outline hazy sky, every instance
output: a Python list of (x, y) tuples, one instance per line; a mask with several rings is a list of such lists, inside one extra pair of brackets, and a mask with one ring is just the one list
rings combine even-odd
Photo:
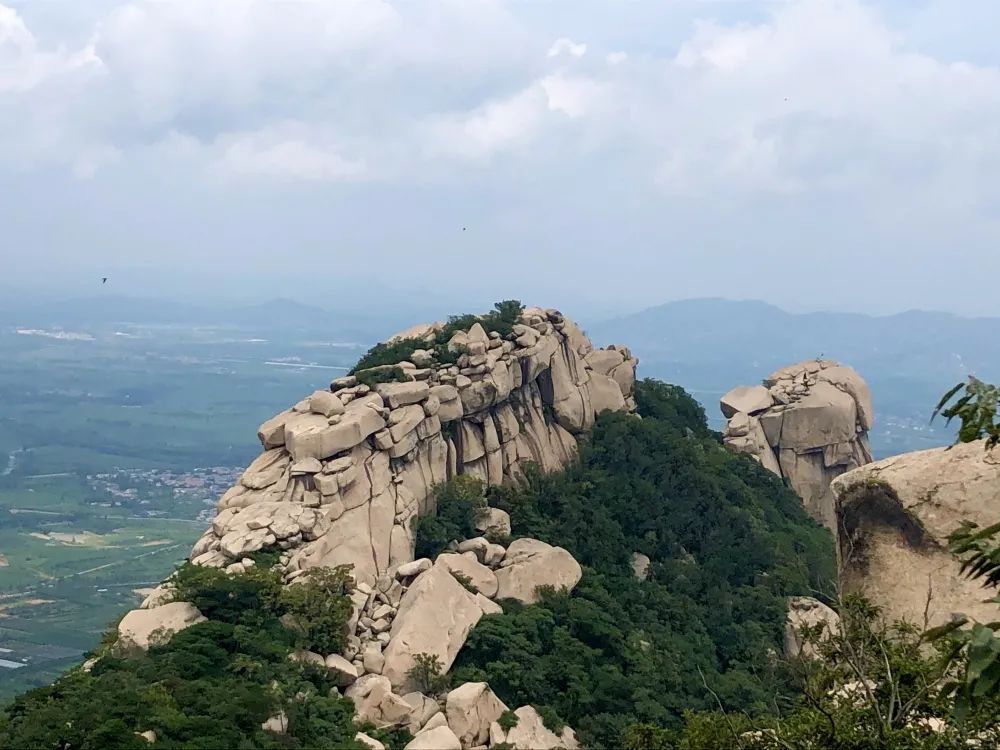
[(540, 304), (626, 310), (693, 295), (761, 298), (786, 307), (889, 311), (917, 307), (1000, 315), (1000, 4), (995, 0), (744, 0), (405, 0), (161, 0), (0, 0), (0, 285), (91, 295), (106, 274), (119, 292), (263, 298), (294, 295), (314, 305), (373, 304), (391, 288), (407, 299), (437, 294), (457, 299), (518, 297)]

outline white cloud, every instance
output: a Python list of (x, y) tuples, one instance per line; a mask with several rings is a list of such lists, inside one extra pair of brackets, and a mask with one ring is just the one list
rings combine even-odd
[(24, 93), (38, 86), (51, 77), (89, 67), (101, 67), (101, 62), (91, 45), (77, 51), (69, 52), (62, 49), (44, 50), (15, 9), (0, 4), (0, 95)]
[[(84, 30), (45, 22), (39, 5), (0, 6), (0, 177), (31, 175), (57, 185), (63, 175), (90, 180), (86, 188), (149, 195), (149, 203), (167, 206), (173, 196), (158, 194), (161, 172), (225, 201), (234, 183), (291, 195), (288, 182), (302, 183), (303, 192), (320, 195), (327, 185), (351, 182), (351, 192), (391, 197), (410, 190), (431, 204), (438, 189), (474, 202), (469, 183), (484, 191), (485, 203), (512, 211), (504, 229), (553, 222), (567, 243), (592, 244), (597, 220), (634, 225), (633, 245), (682, 233), (700, 247), (702, 233), (736, 234), (770, 247), (774, 227), (755, 223), (763, 207), (826, 235), (848, 223), (857, 237), (882, 237), (879, 247), (918, 245), (959, 226), (974, 240), (996, 236), (996, 197), (1000, 190), (1000, 52), (964, 61), (962, 46), (941, 50), (928, 42), (942, 17), (962, 19), (951, 3), (933, 0), (933, 17), (880, 12), (880, 0), (792, 0), (781, 2), (663, 4), (660, 0), (635, 0), (603, 14), (588, 3), (566, 26), (567, 0), (546, 4), (509, 3), (504, 0), (339, 0), (291, 3), (254, 0), (123, 2)], [(548, 197), (561, 197), (531, 222), (510, 207)], [(741, 229), (708, 219), (724, 208)], [(949, 40), (961, 39), (962, 22), (952, 22)], [(834, 227), (829, 212), (835, 204), (844, 212)]]
[(311, 134), (296, 124), (288, 124), (256, 132), (226, 136), (217, 145), (222, 154), (214, 166), (222, 175), (253, 176), (297, 180), (337, 182), (365, 178), (367, 168), (363, 162), (352, 160), (340, 154), (335, 140)]
[(551, 58), (566, 54), (576, 58), (581, 58), (587, 53), (587, 45), (584, 43), (576, 43), (567, 38), (560, 38), (554, 42), (548, 51), (547, 56)]

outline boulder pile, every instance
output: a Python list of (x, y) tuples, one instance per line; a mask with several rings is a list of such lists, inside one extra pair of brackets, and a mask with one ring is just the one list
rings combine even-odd
[[(563, 467), (577, 454), (576, 436), (591, 427), (597, 414), (605, 410), (634, 411), (635, 360), (626, 348), (595, 349), (576, 325), (557, 311), (528, 308), (507, 339), (477, 323), (453, 336), (448, 348), (463, 352), (454, 363), (435, 364), (433, 349), (417, 350), (405, 361), (373, 369), (398, 368), (405, 380), (366, 385), (366, 371), (334, 380), (329, 391), (319, 391), (265, 422), (258, 433), (264, 451), (221, 499), (217, 516), (193, 548), (190, 559), (200, 565), (229, 568), (257, 550), (275, 548), (289, 552), (283, 563), (290, 579), (309, 568), (352, 564), (357, 582), (371, 586), (400, 565), (413, 560), (413, 518), (433, 511), (433, 487), (463, 473), (493, 484), (516, 481), (529, 461), (549, 472)], [(429, 348), (436, 327), (424, 326)]]
[[(501, 509), (485, 508), (477, 522), (482, 537), (457, 541), (435, 559), (415, 559), (414, 518), (434, 512), (435, 487), (458, 475), (471, 475), (488, 484), (517, 483), (530, 462), (545, 471), (560, 470), (576, 456), (578, 439), (604, 410), (634, 412), (635, 359), (625, 347), (595, 348), (575, 324), (557, 311), (529, 307), (507, 336), (476, 323), (452, 336), (439, 363), (438, 324), (416, 327), (394, 338), (424, 338), (428, 348), (413, 350), (406, 360), (359, 371), (337, 380), (260, 425), (258, 435), (263, 451), (219, 501), (216, 517), (191, 550), (189, 561), (239, 575), (255, 564), (251, 556), (261, 550), (276, 551), (284, 582), (291, 586), (310, 569), (351, 565), (355, 583), (346, 649), (341, 655), (296, 651), (290, 658), (324, 667), (355, 703), (359, 719), (381, 726), (407, 726), (416, 737), (407, 748), (484, 748), (504, 742), (516, 748), (575, 748), (572, 730), (550, 733), (532, 707), (520, 707), (500, 725), (497, 720), (508, 710), (484, 683), (462, 684), (441, 701), (416, 692), (411, 671), (418, 655), (431, 655), (446, 672), (481, 617), (502, 612), (500, 601), (536, 602), (539, 587), (573, 589), (583, 572), (568, 551), (534, 539), (510, 539), (510, 518)], [(124, 619), (122, 637), (138, 648), (148, 647), (150, 632), (164, 637), (199, 620), (201, 614), (189, 604), (170, 601), (169, 580)], [(282, 732), (282, 716), (269, 718), (266, 729)], [(375, 748), (379, 743), (360, 733), (359, 740)]]
[(829, 360), (816, 359), (803, 362), (775, 371), (758, 386), (740, 386), (726, 393), (720, 401), (721, 411), (728, 421), (724, 433), (724, 442), (732, 451), (750, 454), (767, 469), (787, 479), (813, 517), (836, 534), (837, 529), (836, 514), (830, 483), (837, 476), (872, 461), (868, 435), (875, 418), (868, 384), (853, 369)]

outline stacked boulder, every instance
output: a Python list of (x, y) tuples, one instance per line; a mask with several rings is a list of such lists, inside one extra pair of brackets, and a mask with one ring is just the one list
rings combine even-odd
[(452, 544), (453, 550), (439, 555), (434, 561), (424, 558), (400, 566), (392, 576), (380, 579), (374, 588), (361, 582), (353, 595), (354, 613), (348, 625), (348, 645), (344, 654), (324, 655), (306, 651), (293, 652), (289, 658), (324, 668), (355, 704), (357, 719), (380, 728), (405, 727), (416, 736), (409, 750), (445, 748), (484, 748), (503, 742), (526, 750), (538, 747), (569, 748), (577, 746), (571, 729), (557, 735), (545, 729), (533, 708), (521, 707), (524, 722), (505, 731), (494, 725), (507, 708), (484, 683), (464, 683), (441, 700), (420, 692), (412, 671), (418, 655), (433, 655), (444, 673), (450, 668), (469, 633), (483, 616), (503, 612), (496, 599), (513, 599), (529, 605), (537, 600), (539, 587), (572, 589), (582, 576), (582, 569), (566, 550), (532, 539), (516, 539), (507, 547), (479, 537)]
[[(419, 326), (397, 337), (426, 339), (428, 348), (414, 350), (407, 360), (342, 377), (262, 424), (257, 434), (264, 450), (219, 501), (216, 518), (190, 551), (189, 561), (239, 575), (255, 564), (252, 555), (261, 550), (278, 552), (278, 566), (288, 586), (314, 568), (350, 566), (354, 575), (353, 606), (344, 654), (293, 653), (290, 658), (324, 667), (355, 702), (359, 719), (381, 726), (406, 726), (416, 735), (410, 749), (487, 747), (504, 742), (516, 748), (575, 748), (572, 729), (557, 735), (546, 729), (533, 708), (521, 707), (505, 731), (495, 721), (506, 708), (487, 687), (463, 685), (450, 693), (443, 706), (413, 689), (411, 671), (419, 654), (432, 655), (447, 672), (475, 624), (485, 615), (503, 612), (499, 601), (536, 602), (539, 588), (573, 589), (583, 570), (567, 551), (530, 538), (510, 541), (510, 519), (502, 510), (485, 508), (477, 524), (485, 536), (457, 541), (435, 560), (414, 560), (414, 518), (435, 512), (433, 488), (458, 475), (473, 475), (488, 484), (517, 483), (529, 462), (548, 472), (565, 467), (577, 454), (577, 439), (603, 410), (633, 412), (636, 360), (625, 347), (596, 350), (576, 325), (557, 311), (528, 307), (507, 337), (476, 324), (451, 336), (448, 362), (438, 362), (435, 344), (440, 325)], [(169, 580), (124, 619), (123, 638), (143, 649), (161, 620), (168, 621), (165, 636), (200, 620), (201, 614), (187, 603), (171, 603)], [(283, 717), (275, 716), (266, 729), (282, 732)]]
[(625, 347), (597, 350), (575, 324), (555, 310), (528, 308), (507, 339), (476, 324), (455, 334), (447, 346), (458, 355), (456, 363), (437, 364), (431, 345), (436, 325), (410, 331), (426, 337), (429, 348), (415, 351), (407, 361), (372, 369), (403, 372), (404, 382), (365, 383), (367, 371), (335, 380), (328, 391), (319, 391), (264, 423), (258, 433), (264, 452), (250, 465), (237, 484), (221, 497), (217, 518), (194, 546), (190, 559), (197, 564), (228, 568), (259, 549), (275, 548), (286, 551), (283, 564), (290, 579), (308, 568), (353, 564), (357, 582), (371, 586), (400, 565), (413, 561), (413, 518), (434, 511), (432, 488), (459, 474), (468, 474), (494, 485), (518, 480), (529, 462), (549, 472), (565, 466), (577, 453), (576, 435), (586, 432), (602, 410), (632, 411), (636, 361)]
[(740, 386), (725, 394), (720, 401), (721, 411), (728, 421), (724, 433), (724, 442), (732, 451), (750, 454), (766, 468), (785, 478), (802, 499), (809, 514), (836, 534), (837, 529), (836, 514), (830, 483), (839, 475), (871, 462), (872, 458), (868, 437), (875, 418), (868, 384), (853, 369), (829, 360), (816, 359), (803, 362), (778, 370), (757, 386)]

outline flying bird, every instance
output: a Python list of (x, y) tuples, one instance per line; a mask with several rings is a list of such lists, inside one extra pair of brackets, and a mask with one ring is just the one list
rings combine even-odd
[(106, 283), (108, 279), (107, 277), (102, 277), (102, 284), (106, 284)]

